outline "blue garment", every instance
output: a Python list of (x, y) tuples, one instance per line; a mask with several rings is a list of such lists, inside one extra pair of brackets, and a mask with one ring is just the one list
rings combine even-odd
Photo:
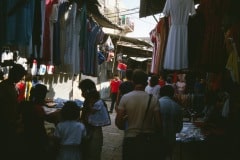
[(101, 126), (110, 125), (111, 123), (107, 108), (105, 105), (103, 100), (99, 100), (93, 105), (93, 109), (94, 109), (97, 111), (93, 114), (89, 115), (88, 119), (88, 123), (94, 126)]
[(181, 130), (183, 125), (182, 118), (182, 113), (181, 106), (169, 97), (165, 96), (164, 96), (159, 99), (160, 105), (160, 110), (162, 122), (163, 135), (164, 139), (166, 139), (168, 144), (172, 145), (175, 143), (176, 139), (176, 133), (179, 133)]
[[(16, 9), (16, 11), (9, 16), (7, 17), (3, 17), (6, 19), (3, 19), (3, 24), (1, 21), (1, 25), (6, 25), (2, 27), (5, 29), (5, 36), (3, 40), (3, 43), (7, 44), (18, 45), (28, 46), (29, 45), (32, 34), (33, 28), (34, 12), (35, 0), (30, 0), (20, 8)], [(4, 5), (0, 7), (0, 9), (5, 8), (7, 9), (3, 9), (4, 12), (10, 10), (16, 5), (17, 1), (18, 0), (8, 0)]]

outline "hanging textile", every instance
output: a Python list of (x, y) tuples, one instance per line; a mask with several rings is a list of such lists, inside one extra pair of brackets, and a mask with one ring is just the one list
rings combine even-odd
[(81, 24), (80, 37), (79, 48), (80, 46), (80, 70), (83, 74), (93, 76), (98, 76), (97, 73), (98, 63), (97, 44), (99, 44), (103, 39), (104, 34), (101, 27), (94, 22), (91, 18), (87, 18), (87, 15), (86, 6), (84, 3), (81, 11), (80, 20)]
[(239, 76), (240, 60), (240, 59), (237, 52), (236, 45), (232, 38), (228, 38), (227, 41), (228, 46), (227, 44), (227, 46), (230, 53), (229, 54), (228, 60), (227, 61), (226, 68), (230, 71), (231, 77), (233, 81), (239, 83), (240, 81)]
[(198, 66), (200, 66), (204, 72), (218, 72), (224, 70), (225, 68), (227, 56), (226, 48), (224, 42), (224, 32), (222, 24), (224, 16), (224, 15), (228, 9), (228, 6), (229, 0), (210, 0), (212, 1), (206, 0), (201, 0), (200, 3), (199, 10), (199, 14), (202, 14), (204, 19), (204, 25), (203, 42), (203, 46), (201, 47), (201, 51), (198, 62)]
[(164, 62), (164, 69), (169, 70), (176, 70), (187, 69), (188, 67), (188, 28), (187, 23), (188, 25), (189, 14), (193, 15), (196, 11), (195, 12), (194, 1), (192, 0), (167, 0), (164, 7), (163, 12), (165, 16), (171, 16), (170, 22), (170, 26), (167, 44), (165, 53)]
[(47, 62), (51, 61), (51, 39), (50, 34), (51, 36), (50, 31), (50, 19), (49, 19), (51, 15), (52, 11), (52, 9), (53, 5), (58, 3), (58, 0), (45, 0), (45, 10), (44, 25), (43, 42), (43, 58), (45, 62)]
[(168, 18), (165, 17), (161, 17), (159, 21), (155, 28), (150, 32), (150, 37), (153, 44), (154, 44), (153, 49), (152, 59), (151, 68), (151, 73), (158, 74), (163, 68), (163, 61), (165, 48), (167, 39), (168, 27)]
[(202, 66), (200, 69), (199, 62), (202, 48), (203, 44), (204, 26), (204, 18), (202, 14), (199, 14), (198, 9), (195, 11), (197, 12), (195, 16), (189, 18), (188, 29), (188, 56), (189, 70), (201, 71), (202, 70)]
[(1, 16), (0, 17), (0, 46), (8, 44), (8, 45), (12, 45), (16, 46), (20, 45), (21, 46), (25, 46), (29, 45), (32, 34), (33, 29), (33, 25), (35, 0), (31, 0), (27, 1), (24, 5), (19, 8), (18, 9), (16, 5), (17, 5), (19, 0), (10, 0), (4, 1), (2, 0), (0, 3)]
[(84, 73), (85, 71), (85, 62), (84, 60), (86, 56), (87, 40), (88, 36), (87, 27), (87, 13), (86, 4), (84, 3), (81, 10), (80, 19), (81, 24), (80, 25), (81, 30), (80, 31), (80, 39), (79, 43), (80, 51), (80, 71)]

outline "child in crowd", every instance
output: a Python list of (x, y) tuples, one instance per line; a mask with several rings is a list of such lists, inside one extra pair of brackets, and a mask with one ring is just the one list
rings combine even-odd
[(119, 89), (119, 87), (122, 81), (119, 79), (118, 75), (114, 75), (113, 79), (110, 80), (110, 89), (111, 103), (111, 107), (109, 112), (112, 113), (115, 106), (116, 100), (117, 100), (117, 96)]
[(86, 135), (86, 129), (84, 124), (79, 121), (78, 122), (80, 115), (80, 109), (75, 102), (71, 101), (67, 101), (64, 105), (61, 111), (61, 117), (62, 121), (57, 124), (56, 129), (54, 133), (54, 136), (58, 138), (60, 146), (59, 147), (59, 151), (57, 155), (57, 160), (81, 160), (82, 158), (82, 152), (81, 146), (83, 139)]
[(161, 88), (159, 84), (159, 79), (157, 75), (152, 75), (150, 78), (149, 82), (145, 89), (145, 90), (148, 94), (152, 94), (154, 96), (158, 99), (160, 98), (160, 88)]

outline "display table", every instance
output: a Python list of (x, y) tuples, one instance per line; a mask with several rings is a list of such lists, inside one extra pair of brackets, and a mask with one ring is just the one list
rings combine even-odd
[[(62, 107), (63, 107), (64, 103), (68, 101), (69, 100), (58, 98), (57, 98), (53, 100), (49, 99), (46, 99), (46, 104), (43, 108), (46, 114), (46, 120), (45, 127), (47, 130), (52, 132), (56, 126), (50, 125), (53, 124), (55, 125), (61, 120), (61, 116), (60, 112)], [(80, 109), (82, 107), (83, 103), (84, 102), (76, 99), (74, 100)], [(48, 123), (52, 123), (50, 124)]]
[[(186, 157), (192, 157), (191, 153), (192, 154), (196, 152), (191, 151), (192, 147), (198, 148), (196, 147), (202, 148), (199, 146), (202, 146), (205, 140), (205, 137), (202, 132), (200, 127), (191, 122), (183, 122), (183, 127), (181, 131), (181, 132), (176, 134), (176, 143), (177, 141), (175, 154), (174, 156), (181, 160), (192, 159)], [(174, 159), (176, 159), (175, 157)]]
[(225, 160), (229, 158), (228, 148), (226, 147), (226, 143), (228, 138), (224, 132), (221, 128), (211, 127), (207, 124), (203, 122), (184, 122), (183, 125), (181, 132), (176, 134), (176, 146), (174, 151), (173, 158), (175, 160), (214, 160), (216, 159), (221, 160)]
[(183, 122), (183, 127), (181, 131), (181, 132), (176, 134), (176, 141), (182, 142), (197, 141), (203, 141), (205, 137), (202, 132), (200, 127), (199, 127), (193, 123), (191, 122)]

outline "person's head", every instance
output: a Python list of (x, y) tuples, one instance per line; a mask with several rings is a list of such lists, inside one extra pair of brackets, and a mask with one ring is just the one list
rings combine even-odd
[(126, 79), (128, 80), (132, 80), (133, 72), (133, 70), (131, 69), (127, 69), (126, 72)]
[(90, 79), (83, 79), (85, 80), (81, 80), (79, 83), (78, 88), (82, 91), (82, 95), (84, 98), (95, 97), (97, 98), (100, 97), (99, 92), (97, 90), (95, 83)]
[(159, 80), (157, 75), (152, 75), (150, 79), (150, 86), (153, 87), (156, 85), (158, 85)]
[(9, 71), (8, 78), (11, 82), (16, 83), (20, 81), (27, 73), (27, 72), (24, 67), (20, 64), (14, 64), (10, 70)]
[(173, 98), (174, 94), (174, 88), (170, 85), (166, 85), (160, 88), (160, 97), (167, 96), (171, 98)]
[(143, 70), (139, 69), (135, 69), (133, 73), (132, 80), (135, 85), (139, 85), (146, 86), (148, 83), (148, 76)]
[(41, 84), (37, 84), (37, 85), (31, 88), (30, 95), (30, 100), (37, 103), (43, 103), (45, 100), (46, 95), (48, 91), (47, 87), (45, 85)]
[(61, 118), (63, 121), (68, 120), (77, 120), (79, 118), (80, 114), (80, 109), (77, 105), (76, 102), (72, 101), (68, 101), (64, 103), (64, 105), (61, 110)]
[(113, 78), (114, 80), (118, 80), (119, 78), (119, 77), (116, 73)]
[(170, 76), (168, 76), (166, 81), (167, 81), (168, 84), (172, 84), (172, 77)]

